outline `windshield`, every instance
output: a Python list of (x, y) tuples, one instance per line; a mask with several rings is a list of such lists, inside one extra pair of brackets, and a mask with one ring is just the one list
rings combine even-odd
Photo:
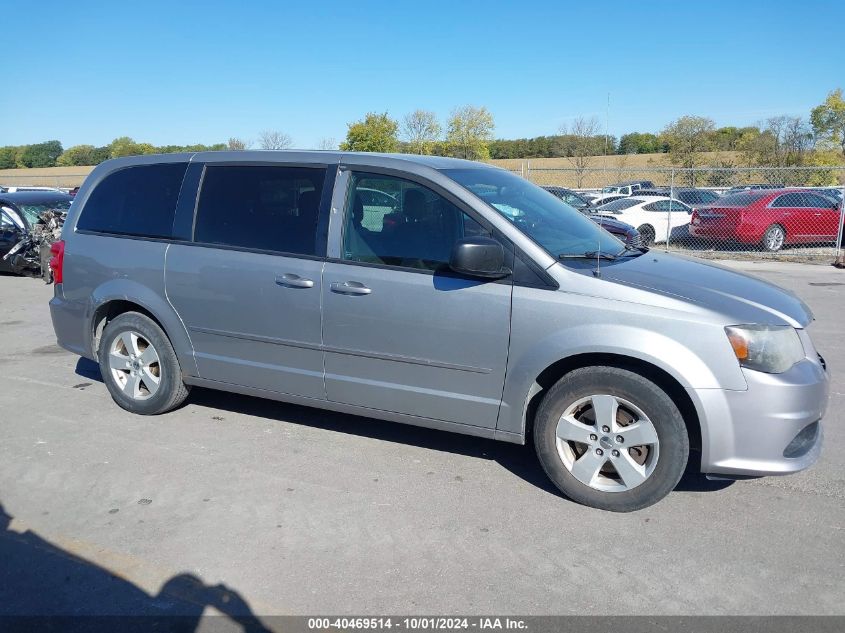
[(719, 199), (716, 204), (721, 207), (741, 207), (748, 206), (764, 196), (771, 195), (767, 192), (761, 191), (744, 191), (740, 193), (729, 194)]
[(70, 201), (62, 200), (58, 200), (49, 203), (31, 204), (19, 204), (17, 205), (31, 226), (39, 222), (41, 214), (49, 210), (57, 210), (65, 213), (70, 208)]
[(557, 197), (517, 175), (501, 170), (484, 168), (480, 169), (443, 169), (445, 174), (483, 200), (553, 256), (582, 254), (597, 251), (613, 254), (623, 251), (624, 247), (622, 243), (591, 220)]

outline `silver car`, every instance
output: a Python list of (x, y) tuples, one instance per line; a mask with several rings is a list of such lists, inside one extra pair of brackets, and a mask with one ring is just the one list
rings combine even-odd
[(119, 407), (141, 414), (161, 414), (181, 405), (193, 385), (522, 444), (532, 440), (545, 473), (568, 498), (612, 511), (633, 511), (657, 502), (675, 487), (687, 466), (712, 476), (731, 478), (792, 473), (808, 467), (819, 457), (830, 380), (807, 330), (813, 314), (798, 298), (772, 284), (694, 259), (628, 247), (550, 193), (506, 171), (478, 163), (435, 157), (323, 152), (244, 152), (132, 157), (104, 162), (91, 173), (75, 198), (51, 263), (57, 284), (50, 308), (59, 345), (99, 363), (105, 384)]

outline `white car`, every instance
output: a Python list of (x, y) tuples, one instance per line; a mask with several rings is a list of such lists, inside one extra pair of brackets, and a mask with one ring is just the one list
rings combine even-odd
[(595, 209), (595, 214), (616, 219), (636, 227), (641, 236), (642, 244), (647, 246), (656, 243), (666, 242), (669, 235), (674, 240), (681, 240), (689, 236), (689, 225), (693, 208), (679, 200), (661, 196), (639, 196), (633, 195), (609, 202)]

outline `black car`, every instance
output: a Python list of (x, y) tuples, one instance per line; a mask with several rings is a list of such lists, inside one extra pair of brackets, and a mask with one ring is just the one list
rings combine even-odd
[(690, 206), (694, 206), (709, 204), (719, 199), (719, 195), (713, 191), (705, 189), (686, 187), (679, 187), (671, 189), (669, 188), (656, 188), (642, 189), (637, 191), (637, 195), (646, 196), (658, 196), (673, 197), (681, 201)]
[(562, 187), (552, 186), (544, 186), (543, 188), (589, 217), (595, 222), (630, 246), (637, 247), (641, 246), (640, 236), (638, 232), (633, 226), (615, 219), (599, 216), (593, 214), (594, 207), (588, 200), (576, 192)]
[(73, 199), (70, 195), (59, 192), (45, 191), (29, 191), (0, 193), (0, 271), (38, 274), (42, 271), (39, 263), (42, 258), (39, 254), (27, 254), (23, 250), (8, 259), (2, 259), (15, 245), (29, 236), (35, 237), (36, 232), (40, 240), (44, 227), (42, 216), (46, 211), (54, 211), (61, 215), (67, 212)]

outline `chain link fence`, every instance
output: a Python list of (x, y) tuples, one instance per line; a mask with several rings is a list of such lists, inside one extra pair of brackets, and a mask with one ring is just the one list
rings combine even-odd
[(637, 228), (644, 242), (656, 248), (714, 258), (754, 259), (773, 258), (790, 261), (829, 263), (843, 259), (843, 198), (845, 194), (845, 167), (731, 168), (599, 168), (591, 166), (564, 168), (532, 168), (530, 161), (525, 161), (518, 167), (510, 170), (551, 191), (583, 212), (614, 218)]
[[(510, 170), (551, 191), (585, 213), (612, 217), (638, 229), (644, 242), (656, 248), (713, 258), (758, 259), (773, 258), (790, 261), (828, 263), (845, 259), (843, 248), (843, 199), (845, 192), (845, 167), (729, 168), (605, 168), (589, 165), (560, 168), (536, 168), (527, 160)], [(22, 175), (18, 173), (6, 175), (0, 170), (0, 186), (7, 188), (54, 188), (68, 190), (82, 183), (88, 173), (65, 172), (58, 174)]]

